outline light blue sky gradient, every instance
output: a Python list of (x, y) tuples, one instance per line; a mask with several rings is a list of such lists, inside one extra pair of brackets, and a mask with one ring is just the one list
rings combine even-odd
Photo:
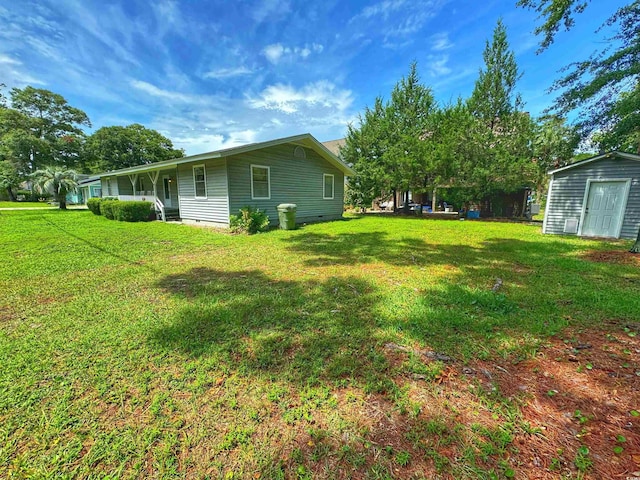
[(437, 99), (444, 103), (469, 96), (482, 64), (482, 51), (500, 17), (508, 28), (509, 40), (523, 74), (518, 88), (531, 114), (537, 116), (554, 100), (546, 91), (565, 64), (587, 58), (590, 53), (607, 45), (602, 34), (594, 31), (624, 0), (593, 1), (571, 32), (559, 34), (555, 43), (545, 52), (536, 56), (537, 40), (532, 33), (536, 23), (536, 13), (515, 8), (515, 0), (403, 0), (361, 1), (239, 0), (235, 1), (155, 0), (0, 0), (0, 82), (12, 87), (31, 85), (63, 94), (71, 104), (86, 111), (95, 128), (139, 122), (166, 135), (189, 154), (307, 132), (323, 141), (343, 137), (348, 124), (379, 95), (387, 98), (394, 84), (407, 73), (410, 62), (416, 59), (422, 81), (432, 89)]

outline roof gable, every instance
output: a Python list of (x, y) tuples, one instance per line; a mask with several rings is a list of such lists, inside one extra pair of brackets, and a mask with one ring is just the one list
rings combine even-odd
[(559, 172), (583, 166), (590, 163), (595, 162), (606, 159), (610, 159), (619, 158), (623, 159), (636, 161), (640, 162), (640, 155), (626, 153), (614, 151), (601, 154), (597, 155), (563, 167), (553, 170), (549, 171), (548, 174), (552, 175)]

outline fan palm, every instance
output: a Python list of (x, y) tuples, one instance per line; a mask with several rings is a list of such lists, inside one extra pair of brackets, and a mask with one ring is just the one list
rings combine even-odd
[(34, 181), (34, 187), (38, 193), (42, 193), (47, 192), (51, 193), (59, 204), (60, 209), (66, 209), (66, 195), (71, 191), (75, 190), (77, 186), (77, 173), (73, 170), (66, 170), (55, 167), (45, 167), (44, 169), (38, 170), (32, 174)]

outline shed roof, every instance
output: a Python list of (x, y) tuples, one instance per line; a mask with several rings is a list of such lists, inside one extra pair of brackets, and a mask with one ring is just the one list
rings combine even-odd
[(613, 151), (602, 154), (597, 155), (580, 161), (548, 172), (551, 175), (556, 174), (555, 173), (571, 169), (582, 166), (586, 164), (606, 159), (619, 158), (636, 161), (640, 161), (640, 155), (631, 154), (622, 152)]
[(353, 175), (355, 172), (321, 143), (308, 133), (299, 135), (293, 136), (268, 141), (249, 144), (180, 158), (167, 160), (123, 169), (106, 172), (99, 175), (102, 177), (137, 173), (142, 172), (158, 170), (182, 164), (235, 155), (283, 144), (290, 143), (303, 146), (312, 149), (322, 157), (341, 171), (346, 175)]

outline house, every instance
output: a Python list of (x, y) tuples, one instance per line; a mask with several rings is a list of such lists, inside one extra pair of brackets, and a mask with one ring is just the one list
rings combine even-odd
[(346, 139), (344, 138), (328, 141), (322, 143), (327, 149), (337, 157), (341, 158), (340, 151), (346, 144)]
[[(86, 204), (88, 199), (102, 197), (100, 177), (98, 176), (83, 176), (78, 181), (78, 185), (76, 189), (76, 197), (72, 203)], [(68, 201), (69, 197), (67, 197)]]
[(543, 226), (543, 233), (556, 234), (575, 234), (586, 237), (636, 238), (640, 224), (640, 155), (614, 152), (595, 156), (549, 172), (551, 176)]
[(228, 226), (230, 216), (246, 206), (256, 207), (266, 212), (272, 223), (277, 223), (277, 204), (292, 203), (297, 205), (297, 222), (306, 222), (339, 219), (343, 214), (344, 177), (353, 174), (352, 169), (309, 134), (295, 136), (241, 146), (109, 172), (100, 175), (103, 197), (114, 197), (124, 200), (145, 200), (153, 202), (162, 216), (173, 215), (181, 218), (184, 222)]

